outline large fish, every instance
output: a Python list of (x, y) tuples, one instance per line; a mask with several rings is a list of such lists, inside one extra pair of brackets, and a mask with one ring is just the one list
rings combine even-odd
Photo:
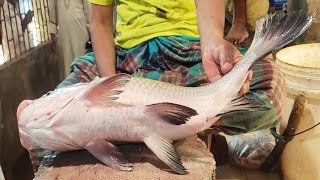
[(255, 37), (249, 50), (230, 72), (214, 83), (198, 87), (184, 87), (171, 84), (124, 74), (120, 74), (107, 78), (97, 78), (89, 83), (80, 83), (51, 92), (35, 100), (25, 100), (19, 106), (17, 112), (18, 124), (21, 143), (26, 149), (31, 150), (39, 147), (55, 151), (69, 151), (81, 149), (85, 149), (98, 159), (107, 165), (120, 170), (131, 170), (132, 166), (126, 161), (113, 143), (125, 142), (129, 143), (144, 142), (156, 155), (160, 159), (180, 175), (188, 173), (182, 164), (179, 156), (172, 145), (171, 141), (183, 138), (197, 133), (209, 127), (223, 114), (236, 111), (255, 111), (264, 109), (238, 93), (251, 67), (268, 53), (277, 48), (284, 46), (305, 31), (312, 21), (313, 17), (301, 12), (283, 16), (277, 15), (265, 17), (258, 22)]

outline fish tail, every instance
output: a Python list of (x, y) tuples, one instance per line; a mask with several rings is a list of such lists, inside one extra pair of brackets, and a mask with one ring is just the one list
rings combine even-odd
[(278, 14), (268, 15), (258, 20), (257, 19), (255, 33), (253, 41), (250, 47), (246, 53), (243, 58), (246, 62), (242, 63), (249, 63), (249, 69), (251, 69), (254, 65), (273, 51), (277, 49), (281, 48), (291, 42), (303, 33), (311, 24), (314, 18), (315, 14), (310, 14), (304, 11), (300, 11), (298, 12), (294, 12), (287, 14)]

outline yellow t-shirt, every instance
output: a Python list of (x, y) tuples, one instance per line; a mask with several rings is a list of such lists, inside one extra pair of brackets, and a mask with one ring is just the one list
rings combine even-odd
[[(116, 27), (118, 35), (115, 40), (115, 43), (123, 48), (130, 48), (150, 39), (160, 36), (181, 35), (195, 37), (199, 37), (198, 28), (197, 30), (196, 9), (194, 0), (116, 0), (117, 8), (117, 23)], [(101, 5), (111, 5), (115, 0), (89, 0), (91, 3)]]

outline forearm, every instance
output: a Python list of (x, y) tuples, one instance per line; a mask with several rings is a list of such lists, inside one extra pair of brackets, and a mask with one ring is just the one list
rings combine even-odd
[(197, 11), (198, 30), (200, 35), (201, 45), (202, 52), (204, 52), (204, 48), (206, 48), (206, 47), (217, 39), (223, 39), (224, 27), (225, 15), (224, 0), (195, 0)]
[(91, 29), (91, 38), (93, 46), (93, 49), (99, 73), (101, 77), (113, 75), (116, 73), (115, 64), (115, 49), (113, 33), (112, 12), (112, 6), (100, 6), (92, 4), (92, 8)]

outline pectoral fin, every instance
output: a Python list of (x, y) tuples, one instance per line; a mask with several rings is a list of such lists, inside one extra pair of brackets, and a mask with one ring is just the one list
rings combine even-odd
[(92, 142), (88, 144), (85, 148), (86, 149), (95, 157), (99, 160), (103, 162), (105, 164), (115, 169), (126, 171), (131, 171), (132, 169), (132, 165), (124, 158), (122, 153), (120, 152), (118, 148), (109, 142), (105, 141), (101, 141), (97, 142)]
[(171, 124), (179, 125), (187, 123), (185, 122), (191, 117), (197, 115), (197, 112), (193, 109), (186, 106), (181, 105), (177, 104), (169, 103), (159, 103), (157, 104), (148, 105), (147, 108), (147, 112), (150, 113), (151, 113), (159, 117), (160, 119), (165, 121)]
[(222, 112), (217, 115), (218, 116), (238, 111), (263, 111), (270, 110), (268, 109), (270, 108), (261, 106), (260, 104), (250, 99), (248, 99), (245, 95), (241, 95), (239, 94), (235, 96), (234, 97), (231, 101), (222, 111)]
[(182, 165), (181, 159), (179, 155), (173, 146), (171, 141), (165, 138), (158, 135), (158, 134), (154, 134), (144, 139), (144, 142), (148, 147), (150, 149), (155, 153), (157, 157), (170, 167), (174, 171), (179, 174), (187, 174), (186, 168)]

